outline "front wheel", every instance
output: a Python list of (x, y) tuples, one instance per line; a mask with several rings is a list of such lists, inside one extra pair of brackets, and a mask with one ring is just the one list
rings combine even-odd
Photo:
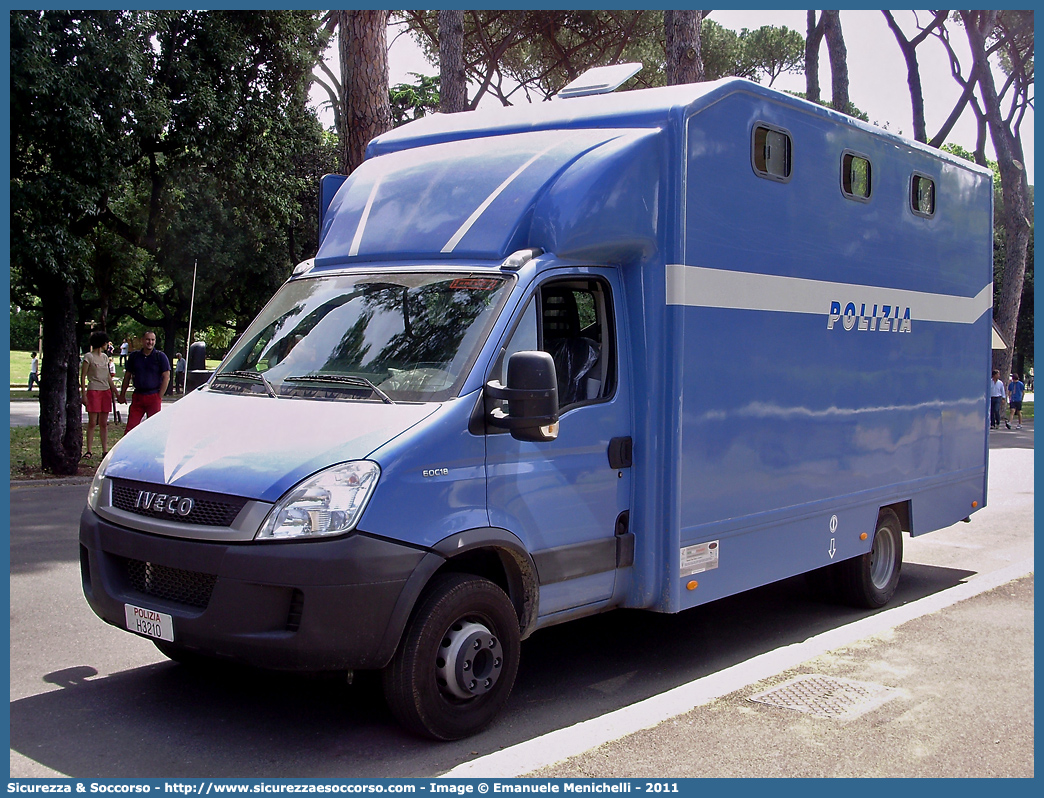
[(392, 712), (405, 727), (421, 735), (440, 740), (455, 740), (477, 733), (490, 724), (508, 699), (517, 672), (520, 650), (520, 634), (518, 620), (511, 602), (503, 591), (488, 579), (466, 574), (448, 574), (436, 578), (415, 610), (408, 624), (398, 651), (383, 675), (384, 692)]
[(875, 609), (882, 607), (892, 598), (898, 584), (902, 561), (902, 537), (900, 523), (896, 514), (891, 509), (882, 509), (879, 515), (873, 542), (870, 552), (838, 564), (838, 581), (842, 594), (849, 603), (862, 608)]

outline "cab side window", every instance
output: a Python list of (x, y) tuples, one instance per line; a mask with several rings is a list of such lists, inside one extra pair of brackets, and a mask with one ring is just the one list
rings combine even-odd
[(536, 349), (548, 352), (554, 360), (558, 380), (559, 406), (563, 408), (608, 398), (615, 388), (615, 352), (613, 347), (612, 308), (608, 285), (599, 279), (553, 281), (543, 284), (527, 306), (494, 371), (494, 375), (505, 381), (507, 360), (513, 352)]
[(558, 381), (560, 407), (565, 408), (572, 405), (606, 398), (611, 395), (614, 357), (611, 346), (608, 288), (599, 280), (552, 282), (541, 287), (542, 349), (550, 353), (554, 359)]

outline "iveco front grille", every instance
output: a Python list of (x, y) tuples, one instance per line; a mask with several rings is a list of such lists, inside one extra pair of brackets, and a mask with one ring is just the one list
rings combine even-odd
[[(230, 526), (247, 502), (244, 498), (191, 490), (183, 490), (170, 486), (160, 486), (113, 478), (112, 505), (116, 509), (146, 517), (173, 522), (208, 526)], [(156, 497), (163, 497), (161, 502), (156, 501)]]

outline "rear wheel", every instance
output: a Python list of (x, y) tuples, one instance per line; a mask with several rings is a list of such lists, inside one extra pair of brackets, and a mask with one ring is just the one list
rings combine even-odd
[(865, 554), (838, 564), (838, 585), (844, 598), (847, 602), (859, 607), (874, 609), (882, 607), (892, 598), (899, 580), (902, 561), (902, 537), (899, 519), (892, 509), (882, 509), (879, 515), (871, 550)]
[(465, 574), (447, 574), (436, 579), (418, 605), (406, 628), (399, 650), (383, 674), (384, 692), (392, 712), (403, 725), (416, 733), (439, 740), (454, 740), (477, 733), (491, 723), (506, 702), (512, 688), (519, 662), (520, 638), (518, 620), (511, 602), (503, 591), (487, 579)]

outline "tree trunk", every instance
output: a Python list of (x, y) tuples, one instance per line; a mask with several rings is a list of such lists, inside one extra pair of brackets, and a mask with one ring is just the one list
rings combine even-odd
[(349, 174), (363, 162), (366, 148), (370, 140), (392, 128), (389, 94), (389, 77), (386, 32), (389, 12), (382, 10), (343, 10), (339, 13), (339, 52), (343, 87), (346, 135), (342, 139), (342, 173)]
[(822, 15), (817, 24), (815, 10), (807, 10), (807, 25), (805, 51), (806, 99), (819, 104), (821, 96), (819, 77), (819, 52), (823, 36), (824, 27)]
[(842, 113), (848, 113), (850, 103), (849, 94), (849, 80), (847, 62), (847, 50), (844, 42), (838, 10), (831, 11), (823, 10), (823, 18), (824, 36), (826, 40), (831, 68), (832, 96), (831, 104), (834, 109)]
[(463, 50), (464, 26), (463, 27), (464, 11), (459, 9), (445, 9), (438, 12), (439, 61), (440, 69), (440, 113), (455, 113), (467, 110), (467, 90)]
[(79, 378), (80, 358), (77, 344), (76, 289), (74, 285), (66, 282), (59, 276), (48, 285), (42, 286), (43, 326), (43, 339), (40, 382), (40, 408), (41, 464), (44, 471), (60, 475), (76, 475), (82, 450), (82, 434), (80, 384)]
[(913, 125), (913, 138), (917, 141), (925, 143), (927, 139), (923, 96), (918, 62), (916, 52), (916, 45), (906, 38), (890, 11), (882, 11), (902, 53), (907, 67), (907, 80), (911, 98)]
[(702, 23), (702, 10), (666, 10), (664, 14), (664, 20), (666, 44), (666, 81), (668, 85), (677, 85), (704, 81), (703, 61), (700, 46), (700, 31)]
[(994, 308), (994, 319), (1008, 344), (998, 366), (1004, 379), (1011, 371), (1018, 318), (1025, 276), (1027, 251), (1030, 234), (1028, 188), (1021, 142), (1004, 121), (992, 72), (986, 65), (986, 38), (994, 28), (996, 12), (973, 12), (961, 11), (973, 58), (980, 67), (977, 71), (985, 116), (996, 154), (1001, 180), (1005, 233), (1005, 256), (1000, 295)]

